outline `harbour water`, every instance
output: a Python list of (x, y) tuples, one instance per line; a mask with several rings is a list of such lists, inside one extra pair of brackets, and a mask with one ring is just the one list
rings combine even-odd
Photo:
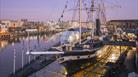
[[(1, 76), (0, 77), (8, 77), (13, 71), (14, 73), (14, 61), (15, 63), (15, 70), (18, 70), (19, 68), (23, 68), (21, 67), (29, 62), (29, 55), (26, 55), (26, 51), (28, 50), (47, 49), (48, 45), (49, 47), (51, 43), (47, 41), (51, 36), (51, 35), (46, 36), (46, 35), (43, 36), (37, 36), (23, 37), (17, 38), (13, 40), (4, 40), (6, 41), (2, 40), (0, 42), (0, 71), (1, 69), (0, 74)], [(33, 55), (33, 57), (31, 54), (30, 59), (30, 60), (35, 59), (36, 56)]]

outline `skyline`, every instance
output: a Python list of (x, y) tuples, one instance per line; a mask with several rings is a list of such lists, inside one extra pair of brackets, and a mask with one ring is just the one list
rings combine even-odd
[[(44, 0), (46, 1), (40, 0), (0, 0), (0, 19), (10, 19), (12, 20), (25, 19), (37, 21), (41, 21), (54, 20), (58, 20), (59, 16), (60, 17), (65, 5), (66, 0)], [(109, 2), (109, 6), (106, 8), (106, 12), (107, 20), (120, 19), (138, 19), (138, 0), (120, 0), (122, 1), (116, 0), (112, 1), (108, 0), (104, 0), (105, 2)], [(113, 2), (116, 6), (117, 5), (121, 6), (121, 8), (113, 8), (113, 9), (109, 7), (112, 5)], [(65, 14), (68, 16), (64, 19), (68, 19), (71, 14)], [(71, 3), (74, 0), (70, 0)]]

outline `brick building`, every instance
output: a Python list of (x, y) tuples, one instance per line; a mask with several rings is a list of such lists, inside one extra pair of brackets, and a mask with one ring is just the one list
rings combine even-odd
[(134, 19), (136, 20), (112, 20), (107, 22), (107, 28), (109, 32), (116, 32), (114, 31), (118, 28), (121, 28), (123, 30), (134, 29), (138, 28), (138, 19)]

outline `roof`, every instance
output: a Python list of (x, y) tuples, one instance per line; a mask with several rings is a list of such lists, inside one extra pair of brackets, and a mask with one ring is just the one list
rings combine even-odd
[(111, 20), (107, 22), (138, 22), (138, 19), (130, 19), (126, 20)]

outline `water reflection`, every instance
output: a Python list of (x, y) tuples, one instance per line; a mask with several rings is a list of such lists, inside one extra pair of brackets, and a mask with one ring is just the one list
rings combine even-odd
[(6, 46), (7, 44), (8, 46), (8, 42), (3, 40), (0, 40), (0, 48), (2, 48)]
[(47, 41), (51, 35), (44, 35), (42, 36), (38, 36), (22, 37), (16, 38), (8, 40), (0, 40), (0, 73), (1, 77), (7, 77), (11, 72), (15, 72), (15, 70), (16, 70), (23, 67), (23, 66), (29, 62), (31, 61), (29, 60), (35, 59), (36, 56), (29, 56), (25, 54), (27, 50), (42, 49), (46, 48)]

